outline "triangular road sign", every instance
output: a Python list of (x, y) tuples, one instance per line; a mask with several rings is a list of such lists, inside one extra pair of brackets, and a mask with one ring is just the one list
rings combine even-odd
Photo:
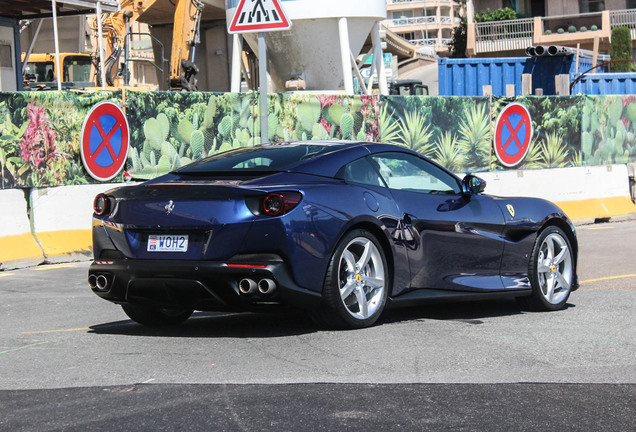
[(228, 31), (230, 33), (265, 32), (263, 31), (282, 30), (289, 29), (292, 24), (285, 14), (279, 0), (240, 0)]

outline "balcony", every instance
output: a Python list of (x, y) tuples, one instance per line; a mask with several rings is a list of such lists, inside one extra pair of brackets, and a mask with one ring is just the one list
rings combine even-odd
[(611, 28), (623, 26), (630, 28), (632, 40), (636, 40), (636, 9), (627, 9), (625, 10), (609, 11), (610, 23)]
[(523, 50), (529, 46), (538, 45), (556, 45), (575, 46), (579, 44), (584, 47), (592, 46), (595, 40), (608, 44), (612, 27), (625, 26), (631, 29), (632, 39), (636, 41), (636, 9), (628, 9), (612, 11), (560, 16), (538, 17), (524, 19), (477, 23), (469, 24), (468, 31), (467, 51), (469, 55)]
[(408, 41), (411, 43), (419, 47), (431, 47), (438, 51), (447, 50), (448, 46), (451, 41), (451, 38), (426, 38), (424, 39), (415, 39)]
[(417, 27), (416, 30), (421, 30), (425, 28), (435, 28), (441, 26), (451, 26), (459, 22), (460, 18), (459, 17), (441, 16), (431, 15), (433, 16), (413, 17), (408, 17), (384, 20), (385, 26), (398, 31), (406, 31), (399, 27)]
[[(490, 22), (474, 23), (474, 33), (473, 45), (475, 53), (492, 52), (500, 52), (524, 49), (533, 44), (534, 20), (531, 18), (524, 19)], [(469, 39), (467, 48), (470, 48), (470, 28), (469, 31)]]
[(412, 7), (419, 7), (415, 4), (424, 4), (428, 5), (435, 4), (447, 4), (454, 3), (454, 0), (388, 0), (386, 1), (388, 9), (392, 5), (414, 4)]

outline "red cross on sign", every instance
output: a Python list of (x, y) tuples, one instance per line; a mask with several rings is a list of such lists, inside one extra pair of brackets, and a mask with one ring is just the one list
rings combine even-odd
[(522, 162), (528, 152), (533, 132), (531, 118), (529, 112), (525, 106), (518, 103), (513, 103), (506, 106), (499, 115), (496, 123), (494, 141), (495, 152), (500, 162), (507, 167), (512, 167), (516, 166)]
[(129, 146), (129, 129), (126, 117), (121, 109), (114, 103), (106, 101), (97, 104), (91, 109), (85, 119), (82, 127), (80, 151), (84, 167), (93, 178), (100, 181), (108, 181), (115, 177), (125, 165)]

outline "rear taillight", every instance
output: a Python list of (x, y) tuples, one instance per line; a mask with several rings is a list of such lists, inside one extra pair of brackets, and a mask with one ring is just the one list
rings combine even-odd
[(106, 194), (101, 193), (97, 195), (94, 201), (94, 211), (97, 216), (102, 216), (109, 213), (111, 209), (111, 205), (110, 200)]
[(283, 192), (271, 193), (263, 199), (261, 207), (263, 214), (271, 216), (279, 216), (287, 213), (297, 206), (303, 196), (298, 192), (289, 191), (287, 192)]

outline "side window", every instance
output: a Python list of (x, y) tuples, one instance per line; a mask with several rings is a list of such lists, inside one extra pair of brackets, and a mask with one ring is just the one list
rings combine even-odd
[(385, 186), (378, 171), (366, 157), (364, 157), (346, 165), (342, 170), (340, 175), (345, 181), (355, 183), (377, 186)]
[(371, 159), (377, 164), (383, 179), (389, 188), (431, 194), (459, 194), (461, 190), (460, 184), (456, 178), (450, 174), (429, 162), (416, 156), (410, 154), (394, 152), (371, 155)]

